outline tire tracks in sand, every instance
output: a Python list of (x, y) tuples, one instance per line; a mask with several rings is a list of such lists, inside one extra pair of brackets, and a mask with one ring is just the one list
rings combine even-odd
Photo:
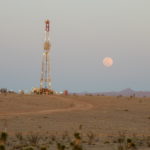
[(92, 109), (94, 106), (92, 104), (78, 100), (70, 98), (69, 99), (67, 98), (68, 99), (64, 98), (60, 98), (64, 101), (68, 100), (69, 102), (71, 101), (73, 102), (73, 106), (72, 106), (65, 108), (50, 109), (40, 110), (36, 111), (38, 110), (26, 112), (16, 112), (2, 113), (0, 114), (0, 118), (5, 118), (3, 117), (8, 118), (18, 116), (22, 116), (35, 115), (39, 115), (50, 114), (54, 113), (69, 112), (79, 110), (83, 111), (86, 110)]

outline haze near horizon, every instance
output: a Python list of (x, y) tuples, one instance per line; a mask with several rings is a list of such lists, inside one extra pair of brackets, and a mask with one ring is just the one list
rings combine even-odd
[[(1, 88), (5, 87), (14, 90), (25, 89), (29, 90), (33, 87), (39, 87), (40, 81), (41, 66), (44, 36), (44, 20), (48, 19), (51, 20), (51, 31), (50, 36), (52, 45), (51, 56), (51, 68), (52, 86), (54, 90), (59, 91), (67, 90), (73, 92), (82, 92), (86, 91), (90, 92), (109, 91), (114, 91), (121, 90), (125, 88), (131, 88), (135, 90), (150, 90), (150, 79), (149, 81), (150, 71), (149, 67), (150, 61), (149, 57), (150, 55), (150, 8), (149, 10), (150, 1), (148, 0), (140, 1), (142, 0), (92, 0), (78, 0), (74, 1), (66, 0), (61, 1), (55, 0), (48, 0), (42, 1), (30, 0), (22, 1), (16, 0), (10, 1), (6, 0), (6, 1), (1, 0), (0, 11), (1, 9), (0, 17), (1, 21), (0, 36), (0, 48), (1, 52), (0, 59), (0, 84)], [(114, 62), (113, 66), (108, 68), (105, 67), (102, 62), (104, 57), (111, 57)]]

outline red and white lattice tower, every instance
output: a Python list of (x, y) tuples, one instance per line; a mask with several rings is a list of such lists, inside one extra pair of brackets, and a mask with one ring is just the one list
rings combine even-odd
[(50, 22), (51, 21), (47, 20), (45, 22), (45, 34), (44, 49), (42, 59), (42, 69), (41, 74), (40, 85), (40, 89), (47, 89), (52, 90), (51, 84), (50, 69), (50, 55), (49, 57), (51, 47), (49, 35), (50, 29)]

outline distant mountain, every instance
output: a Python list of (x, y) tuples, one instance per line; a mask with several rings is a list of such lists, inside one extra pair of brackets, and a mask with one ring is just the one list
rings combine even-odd
[(127, 96), (131, 96), (135, 95), (136, 92), (133, 90), (129, 88), (123, 90), (119, 92), (118, 91), (119, 95)]
[(116, 91), (106, 92), (102, 92), (92, 93), (86, 92), (76, 93), (72, 93), (72, 94), (87, 95), (97, 95), (112, 96), (124, 96), (131, 97), (129, 96), (142, 97), (150, 97), (150, 91), (136, 91), (132, 89), (128, 88), (125, 89), (117, 92)]
[(123, 90), (122, 91), (116, 92), (106, 92), (100, 93), (98, 94), (102, 94), (108, 96), (129, 96), (144, 97), (150, 97), (150, 91), (135, 91), (129, 88)]

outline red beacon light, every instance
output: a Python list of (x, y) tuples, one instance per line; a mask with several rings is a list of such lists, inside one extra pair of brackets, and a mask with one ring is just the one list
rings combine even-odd
[(49, 32), (49, 26), (50, 22), (51, 21), (47, 20), (45, 22), (46, 28), (45, 26), (45, 31)]

